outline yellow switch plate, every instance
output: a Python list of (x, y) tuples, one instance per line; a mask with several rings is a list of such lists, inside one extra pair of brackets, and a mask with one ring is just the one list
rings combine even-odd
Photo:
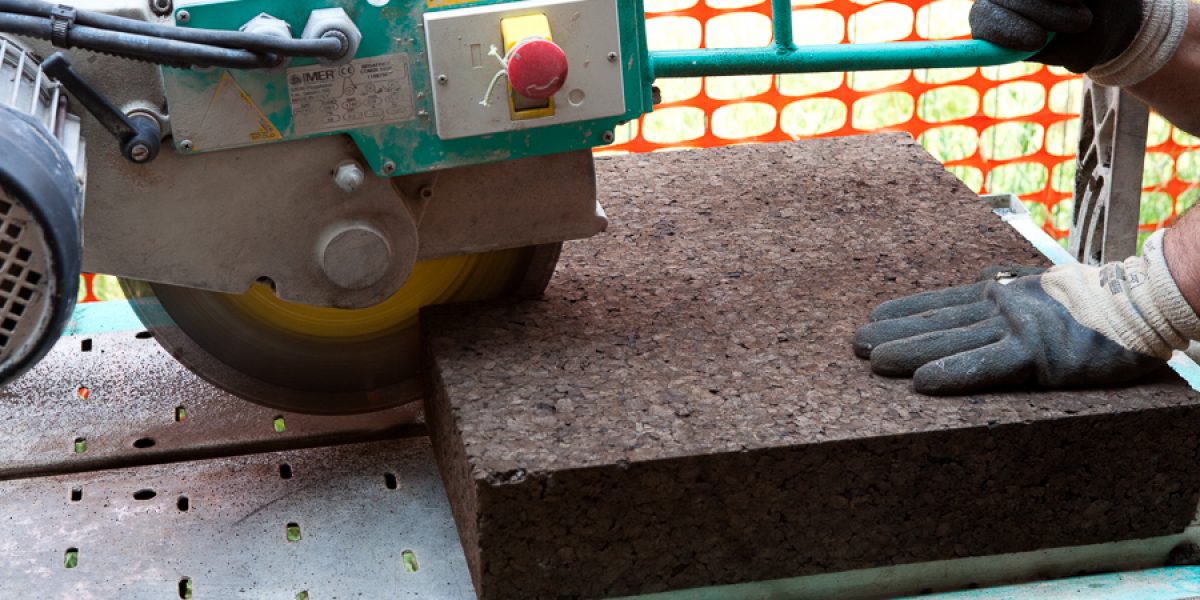
[[(548, 20), (544, 14), (534, 14), (516, 17), (501, 18), (501, 27), (502, 41), (506, 55), (517, 43), (527, 38), (536, 37), (553, 41)], [(522, 120), (546, 117), (555, 115), (554, 98), (548, 98), (545, 106), (519, 109), (515, 106), (513, 98), (514, 94), (510, 83), (508, 87), (508, 95), (510, 115), (513, 120)]]
[(510, 17), (501, 19), (501, 30), (504, 47), (506, 54), (517, 42), (530, 37), (537, 37), (553, 41), (547, 17), (543, 14), (534, 14), (518, 17)]

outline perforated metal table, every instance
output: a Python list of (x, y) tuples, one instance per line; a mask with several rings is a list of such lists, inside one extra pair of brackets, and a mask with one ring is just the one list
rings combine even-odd
[(277, 598), (290, 599), (375, 598), (474, 598), (473, 592), (443, 487), (415, 407), (357, 417), (312, 417), (276, 412), (233, 398), (190, 374), (143, 334), (129, 331), (65, 337), (36, 369), (0, 392), (0, 499), (0, 598)]

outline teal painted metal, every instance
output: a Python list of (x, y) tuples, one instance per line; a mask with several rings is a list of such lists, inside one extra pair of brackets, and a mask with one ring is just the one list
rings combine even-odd
[(791, 0), (772, 0), (773, 43), (765, 48), (728, 48), (685, 50), (669, 50), (650, 52), (650, 78), (667, 78), (851, 71), (928, 68), (981, 67), (1012, 63), (1027, 59), (1037, 52), (1007, 49), (985, 41), (968, 40), (798, 46), (794, 43)]
[(143, 331), (145, 327), (133, 311), (129, 303), (125, 301), (106, 301), (102, 302), (93, 302), (77, 305), (64, 331), (63, 336), (90, 335), (131, 331)]
[[(374, 171), (380, 175), (398, 175), (596, 147), (606, 143), (604, 138), (614, 127), (652, 110), (651, 90), (646, 67), (645, 24), (642, 0), (617, 0), (624, 71), (626, 113), (615, 117), (453, 140), (443, 140), (437, 136), (434, 122), (430, 71), (425, 52), (423, 14), (428, 10), (455, 10), (468, 4), (429, 9), (424, 0), (394, 0), (379, 8), (361, 0), (226, 0), (203, 4), (189, 4), (185, 27), (234, 30), (262, 12), (286, 20), (296, 32), (302, 31), (312, 9), (343, 7), (364, 34), (356, 59), (405, 53), (408, 59), (417, 118), (409, 121), (310, 135), (296, 135), (293, 124), (287, 74), (285, 70), (269, 71), (246, 71), (162, 69), (169, 98), (176, 94), (212, 95), (227, 72), (280, 132), (281, 140), (264, 140), (257, 143), (272, 143), (322, 135), (347, 134), (353, 139)], [(316, 64), (312, 59), (297, 59), (289, 67)], [(393, 173), (385, 173), (383, 165), (388, 160), (397, 166)], [(496, 4), (503, 2), (477, 2), (469, 5)]]
[[(288, 21), (294, 31), (301, 31), (312, 9), (343, 7), (364, 33), (357, 59), (402, 54), (407, 57), (416, 116), (412, 120), (308, 135), (298, 134), (293, 124), (287, 71), (246, 71), (162, 69), (169, 98), (184, 96), (210, 98), (226, 78), (232, 78), (281, 134), (275, 139), (267, 136), (245, 145), (302, 139), (319, 135), (347, 134), (354, 140), (372, 169), (379, 175), (400, 175), (602, 146), (613, 128), (653, 110), (651, 83), (655, 78), (1000, 65), (1021, 60), (1033, 53), (1005, 49), (982, 41), (911, 42), (878, 44), (852, 44), (796, 47), (791, 17), (773, 19), (774, 44), (764, 48), (704, 49), (647, 52), (643, 0), (617, 0), (624, 74), (625, 113), (614, 117), (445, 141), (436, 135), (432, 101), (432, 79), (426, 58), (422, 18), (426, 11), (454, 10), (468, 6), (503, 3), (489, 0), (428, 9), (425, 0), (393, 0), (380, 8), (362, 0), (222, 0), (186, 6), (190, 17), (181, 27), (235, 29), (263, 12)], [(774, 15), (791, 15), (790, 0), (771, 0)], [(313, 60), (295, 60), (292, 68), (314, 64)], [(209, 150), (198, 145), (191, 151), (202, 152)], [(394, 170), (386, 170), (384, 164), (395, 165)]]
[[(791, 13), (791, 0), (772, 0), (773, 47), (783, 50), (793, 50), (797, 47), (794, 40), (793, 29), (793, 21), (790, 17)], [(779, 18), (778, 15), (788, 15), (788, 18)]]
[[(922, 68), (980, 67), (1006, 64), (1026, 59), (1035, 52), (1011, 50), (978, 40), (909, 42), (866, 44), (844, 44), (791, 47), (774, 45), (762, 48), (740, 48), (654, 51), (650, 53), (652, 77), (659, 78), (848, 71), (859, 71)], [(776, 36), (780, 35), (782, 27), (776, 27)], [(775, 19), (777, 25), (787, 19)], [(790, 32), (790, 22), (785, 30)]]
[(1141, 571), (1106, 574), (1043, 582), (1036, 582), (1002, 587), (920, 596), (922, 600), (1164, 600), (1186, 600), (1200, 596), (1200, 567), (1171, 567)]

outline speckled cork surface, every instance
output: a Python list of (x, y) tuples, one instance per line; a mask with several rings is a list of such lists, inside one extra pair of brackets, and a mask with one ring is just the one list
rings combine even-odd
[(477, 589), (483, 598), (595, 598), (1160, 535), (1185, 528), (1200, 498), (1200, 471), (1194, 468), (1200, 429), (1200, 397), (1172, 376), (1127, 389), (931, 398), (912, 393), (908, 381), (879, 378), (851, 353), (850, 339), (875, 303), (905, 294), (970, 281), (981, 267), (1002, 262), (1040, 265), (1042, 258), (906, 135), (883, 135), (598, 159), (600, 198), (612, 221), (610, 232), (568, 245), (544, 300), (524, 304), (437, 308), (422, 315), (430, 372), (427, 414)]

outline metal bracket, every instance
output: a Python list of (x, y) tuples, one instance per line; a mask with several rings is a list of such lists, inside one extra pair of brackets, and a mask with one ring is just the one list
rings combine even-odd
[(59, 52), (47, 59), (42, 66), (44, 72), (60, 82), (119, 143), (122, 155), (131, 162), (141, 164), (153, 161), (160, 151), (162, 132), (157, 120), (145, 114), (129, 116), (122, 112), (105, 96), (74, 70), (70, 62), (64, 54)]
[(1133, 255), (1137, 249), (1142, 180), (1149, 111), (1147, 105), (1126, 91), (1099, 85), (1085, 78), (1074, 196), (1073, 216), (1068, 249), (1082, 263), (1095, 265)]

